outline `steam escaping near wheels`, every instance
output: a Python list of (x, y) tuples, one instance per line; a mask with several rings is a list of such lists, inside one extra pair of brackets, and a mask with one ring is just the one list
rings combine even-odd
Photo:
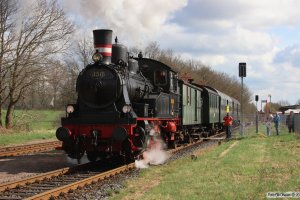
[(89, 161), (86, 156), (85, 154), (83, 157), (79, 159), (75, 159), (68, 156), (66, 156), (66, 158), (67, 162), (73, 165), (76, 165), (88, 163)]
[(135, 160), (135, 167), (138, 168), (148, 168), (150, 164), (151, 165), (157, 165), (164, 164), (169, 157), (170, 157), (170, 154), (165, 150), (165, 146), (166, 146), (162, 139), (158, 138), (153, 138), (153, 144), (145, 151), (144, 151), (142, 155), (143, 159), (139, 160)]

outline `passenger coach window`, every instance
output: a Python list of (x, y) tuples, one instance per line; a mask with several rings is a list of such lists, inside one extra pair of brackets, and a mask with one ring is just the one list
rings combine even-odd
[(171, 72), (169, 73), (170, 79), (170, 90), (173, 91), (174, 91), (173, 88), (173, 83), (174, 85), (173, 80), (173, 73)]
[(158, 85), (166, 85), (167, 83), (167, 72), (165, 71), (155, 71), (154, 80), (155, 80), (155, 84)]
[(187, 85), (186, 88), (186, 93), (187, 105), (190, 105), (191, 103), (191, 97), (190, 99), (191, 95), (191, 89), (190, 91), (191, 87), (190, 89)]
[(171, 72), (169, 73), (170, 77), (170, 89), (171, 91), (176, 92), (177, 90), (177, 79), (175, 73)]

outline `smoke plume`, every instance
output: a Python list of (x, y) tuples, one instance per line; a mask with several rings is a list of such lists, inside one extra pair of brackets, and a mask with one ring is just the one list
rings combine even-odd
[(81, 20), (83, 25), (89, 24), (91, 29), (102, 28), (111, 29), (119, 35), (117, 37), (126, 38), (130, 41), (127, 42), (133, 42), (136, 44), (141, 41), (145, 42), (145, 40), (153, 40), (153, 36), (158, 35), (166, 22), (172, 18), (174, 13), (187, 5), (187, 0), (150, 0), (152, 1), (142, 0), (137, 1), (135, 0), (82, 0), (76, 1), (70, 0), (66, 0), (61, 2), (68, 13), (76, 13), (75, 20)]

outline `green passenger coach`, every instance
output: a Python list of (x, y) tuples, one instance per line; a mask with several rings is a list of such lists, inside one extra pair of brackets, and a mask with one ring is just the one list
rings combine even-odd
[(203, 92), (202, 91), (203, 107), (203, 115), (208, 117), (203, 118), (202, 125), (206, 127), (207, 128), (211, 128), (216, 126), (214, 125), (220, 125), (220, 121), (219, 117), (220, 115), (220, 111), (219, 96), (217, 92), (212, 88), (211, 88), (208, 86), (202, 86)]
[(202, 102), (201, 95), (202, 89), (199, 88), (192, 85), (188, 83), (183, 83), (179, 85), (181, 85), (182, 97), (182, 124), (183, 126), (190, 125), (201, 124), (202, 118)]

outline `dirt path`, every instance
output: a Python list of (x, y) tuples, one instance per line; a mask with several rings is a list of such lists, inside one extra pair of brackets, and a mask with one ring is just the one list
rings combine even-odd
[(224, 157), (233, 147), (237, 145), (238, 141), (235, 141), (234, 143), (229, 146), (229, 148), (222, 152), (219, 157), (220, 158)]

